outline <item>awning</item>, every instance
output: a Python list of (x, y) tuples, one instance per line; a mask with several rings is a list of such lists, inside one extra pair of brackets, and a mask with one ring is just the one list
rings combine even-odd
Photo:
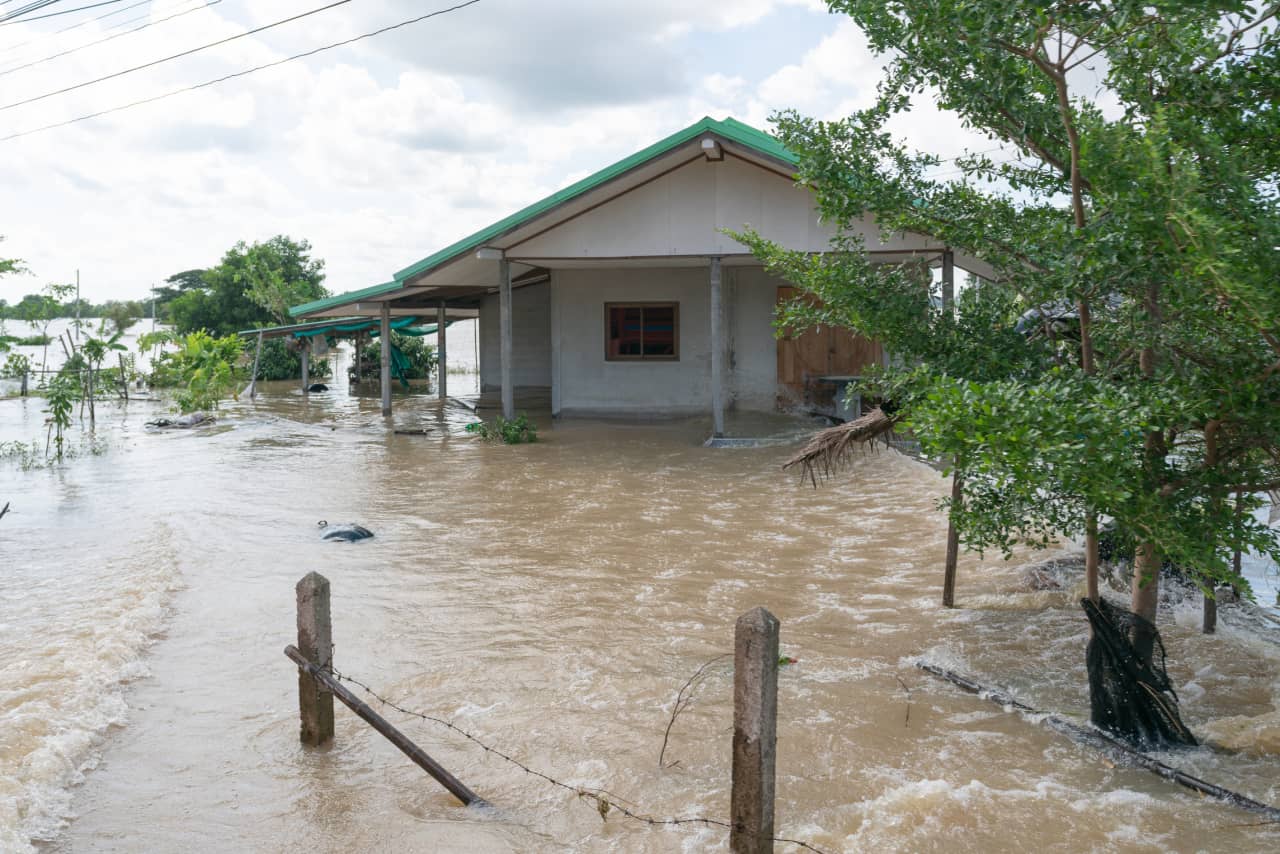
[[(283, 337), (308, 338), (317, 336), (350, 337), (368, 331), (372, 337), (378, 337), (381, 321), (377, 318), (351, 317), (333, 320), (269, 327), (239, 331), (238, 335), (248, 337), (278, 338)], [(390, 328), (399, 334), (417, 337), (433, 334), (437, 331), (436, 324), (417, 326), (419, 316), (396, 317), (390, 321)], [(449, 320), (445, 326), (451, 326), (455, 321)]]

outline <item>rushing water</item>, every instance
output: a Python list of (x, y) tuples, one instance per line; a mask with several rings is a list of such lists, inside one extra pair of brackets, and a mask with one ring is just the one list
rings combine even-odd
[[(163, 409), (153, 401), (99, 407), (106, 452), (51, 469), (0, 468), (0, 500), (14, 504), (0, 528), (0, 850), (77, 851), (724, 851), (724, 831), (692, 825), (656, 830), (613, 814), (603, 823), (592, 804), (527, 775), (442, 728), (389, 713), (417, 742), (497, 807), (491, 814), (465, 810), (342, 706), (333, 748), (307, 751), (297, 744), (296, 672), (280, 650), (294, 639), (294, 582), (313, 569), (332, 580), (336, 665), (411, 707), (447, 717), (532, 766), (574, 785), (602, 787), (650, 815), (727, 817), (732, 714), (728, 663), (712, 664), (691, 708), (674, 723), (665, 769), (657, 758), (675, 694), (699, 665), (731, 647), (734, 618), (761, 603), (781, 618), (783, 653), (800, 661), (782, 670), (779, 693), (777, 832), (829, 850), (1274, 851), (1280, 829), (1104, 759), (1038, 724), (925, 676), (912, 665), (921, 656), (1001, 685), (1040, 708), (1085, 715), (1084, 620), (1074, 602), (1081, 590), (1028, 591), (1017, 563), (962, 559), (957, 610), (938, 605), (945, 522), (932, 506), (947, 486), (935, 471), (891, 451), (871, 454), (816, 491), (778, 468), (790, 448), (703, 449), (706, 423), (547, 422), (535, 446), (481, 444), (461, 431), (470, 414), (423, 397), (397, 399), (397, 426), (425, 432), (395, 436), (377, 415), (377, 400), (336, 391), (306, 397), (284, 384), (230, 408), (211, 430), (149, 434), (141, 425)], [(1166, 758), (1264, 801), (1280, 802), (1280, 653), (1224, 610), (1218, 636), (1198, 635), (1198, 611), (1183, 605), (1163, 615), (1172, 672), (1192, 728), (1235, 749), (1194, 751)], [(0, 402), (0, 439), (43, 435), (39, 400)], [(354, 545), (320, 541), (316, 521), (364, 523), (377, 537)], [(764, 418), (736, 424), (739, 434), (797, 431), (795, 422)]]

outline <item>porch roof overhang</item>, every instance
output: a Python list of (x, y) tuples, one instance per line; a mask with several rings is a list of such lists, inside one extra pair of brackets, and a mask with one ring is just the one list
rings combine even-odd
[[(331, 333), (337, 337), (352, 337), (359, 333), (372, 329), (377, 330), (379, 314), (353, 315), (346, 313), (341, 315), (309, 322), (244, 330), (239, 331), (237, 335), (245, 337), (256, 337), (260, 335), (265, 339), (292, 337), (302, 338), (311, 337), (321, 332)], [(395, 330), (420, 325), (419, 321), (429, 321), (429, 332), (435, 332), (436, 311), (432, 310), (421, 310), (411, 313), (398, 310), (393, 316), (392, 325)], [(446, 324), (477, 317), (479, 312), (474, 309), (448, 309), (446, 313)]]
[[(729, 159), (761, 169), (792, 182), (800, 159), (773, 136), (730, 118), (717, 120), (707, 117), (398, 271), (391, 281), (291, 308), (291, 316), (309, 318), (380, 313), (383, 303), (390, 303), (392, 312), (419, 313), (443, 300), (452, 306), (476, 308), (484, 294), (497, 290), (494, 256), (509, 260), (514, 287), (530, 283), (549, 268), (631, 266), (706, 266), (708, 254), (683, 255), (676, 253), (560, 258), (541, 257), (529, 250), (521, 252), (521, 244), (537, 245), (534, 238), (693, 162)], [(884, 261), (917, 259), (935, 264), (945, 247), (916, 234), (908, 247), (869, 254)], [(716, 252), (728, 266), (759, 264), (746, 248), (730, 241), (732, 251)], [(955, 266), (989, 279), (993, 271), (980, 261), (955, 252)]]

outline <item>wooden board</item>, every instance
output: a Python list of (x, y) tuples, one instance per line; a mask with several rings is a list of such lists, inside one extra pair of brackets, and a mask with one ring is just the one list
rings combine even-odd
[[(860, 376), (867, 366), (882, 363), (883, 349), (879, 343), (844, 328), (825, 326), (811, 329), (792, 337), (779, 339), (777, 343), (777, 371), (779, 384), (786, 386), (799, 399), (805, 399), (818, 376)], [(777, 290), (777, 300), (779, 304), (790, 301), (797, 296), (798, 291), (795, 287), (781, 286)]]

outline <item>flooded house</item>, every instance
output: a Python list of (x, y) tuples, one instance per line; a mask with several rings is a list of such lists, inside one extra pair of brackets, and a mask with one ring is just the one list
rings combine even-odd
[[(363, 315), (381, 316), (383, 324), (400, 315), (474, 309), (479, 315), (479, 366), (482, 390), (499, 394), (505, 416), (514, 415), (516, 394), (544, 393), (553, 415), (645, 415), (711, 413), (715, 435), (723, 434), (725, 410), (772, 410), (800, 405), (835, 406), (844, 384), (886, 356), (879, 344), (841, 329), (821, 328), (790, 339), (776, 339), (773, 324), (776, 304), (794, 295), (786, 283), (768, 274), (748, 249), (725, 232), (750, 227), (787, 248), (817, 253), (828, 250), (835, 229), (821, 221), (810, 191), (794, 182), (797, 157), (772, 136), (735, 120), (706, 118), (399, 270), (387, 283), (292, 308), (297, 319)], [(982, 275), (981, 267), (920, 234), (883, 235), (869, 216), (860, 228), (868, 252), (878, 261), (938, 268), (949, 285), (956, 265)], [(383, 411), (390, 412), (389, 389), (383, 389)]]

